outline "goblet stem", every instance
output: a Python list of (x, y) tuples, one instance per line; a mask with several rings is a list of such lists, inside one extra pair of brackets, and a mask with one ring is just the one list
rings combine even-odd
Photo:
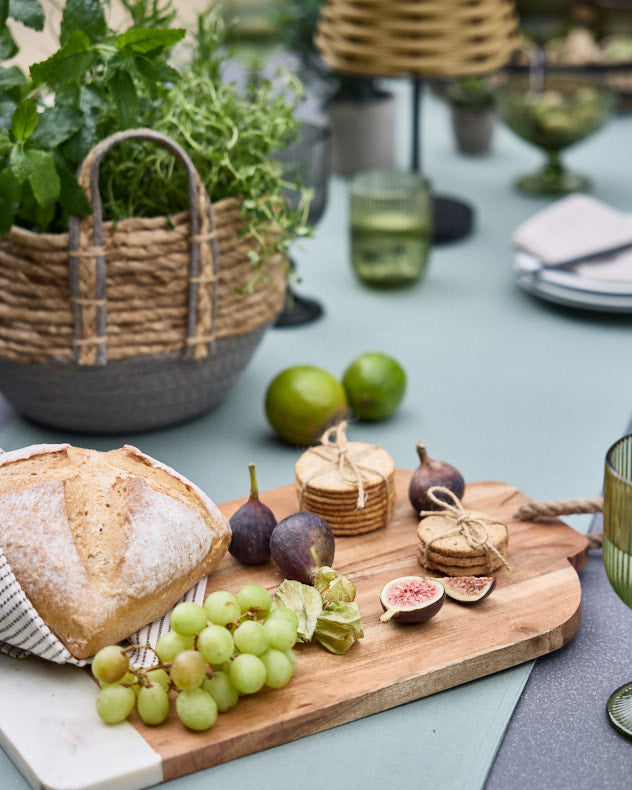
[(543, 167), (537, 172), (523, 176), (518, 181), (518, 186), (521, 191), (533, 195), (562, 195), (574, 192), (587, 190), (591, 184), (586, 177), (568, 171), (563, 164), (558, 150), (546, 150), (547, 159)]
[(560, 154), (558, 150), (547, 150), (546, 152), (547, 160), (543, 170), (543, 175), (553, 181), (558, 181), (563, 176), (565, 169), (562, 164)]

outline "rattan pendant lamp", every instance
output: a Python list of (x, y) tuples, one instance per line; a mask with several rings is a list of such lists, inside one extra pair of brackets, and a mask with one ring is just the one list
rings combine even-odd
[[(421, 98), (424, 78), (454, 78), (492, 73), (505, 65), (518, 44), (518, 17), (512, 0), (323, 0), (314, 41), (324, 60), (334, 70), (355, 75), (411, 78), (413, 91), (411, 169), (421, 173)], [(464, 237), (471, 231), (473, 212), (469, 205), (451, 198), (434, 196), (435, 243)]]

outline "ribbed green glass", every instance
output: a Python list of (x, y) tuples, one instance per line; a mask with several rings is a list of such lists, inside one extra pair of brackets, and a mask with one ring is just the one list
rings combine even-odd
[[(604, 482), (603, 527), (603, 560), (606, 573), (614, 590), (628, 607), (632, 608), (632, 435), (627, 435), (616, 442), (609, 450), (606, 456)], [(607, 703), (607, 711), (608, 719), (616, 731), (628, 738), (632, 739), (632, 683), (628, 683), (612, 693)]]
[(369, 285), (381, 287), (399, 287), (414, 283), (422, 276), (427, 262), (431, 239), (432, 225), (431, 192), (429, 182), (417, 174), (392, 170), (363, 171), (354, 177), (349, 187), (350, 209), (351, 253), (353, 268), (361, 280)]

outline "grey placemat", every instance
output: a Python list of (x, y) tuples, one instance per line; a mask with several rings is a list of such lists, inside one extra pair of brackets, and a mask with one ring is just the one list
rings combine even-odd
[[(592, 549), (587, 564), (580, 574), (582, 589), (582, 615), (579, 629), (572, 641), (562, 649), (537, 660), (509, 724), (485, 786), (486, 790), (507, 790), (511, 788), (548, 788), (552, 790), (617, 790), (631, 786), (632, 743), (617, 735), (607, 722), (605, 708), (607, 698), (614, 689), (632, 679), (632, 613), (612, 590), (603, 568), (601, 550)], [(596, 516), (590, 532), (601, 532), (601, 516)]]

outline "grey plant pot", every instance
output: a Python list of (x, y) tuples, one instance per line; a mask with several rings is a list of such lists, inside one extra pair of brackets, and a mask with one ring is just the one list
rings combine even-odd
[(339, 175), (351, 175), (359, 171), (371, 169), (392, 168), (395, 163), (395, 108), (396, 104), (394, 95), (385, 92), (375, 99), (364, 101), (337, 99), (332, 101), (328, 106), (329, 121), (332, 135), (332, 170)]
[(497, 118), (497, 112), (494, 106), (479, 108), (474, 108), (451, 105), (451, 114), (456, 146), (459, 151), (468, 154), (483, 154), (489, 152), (492, 143), (493, 133)]

